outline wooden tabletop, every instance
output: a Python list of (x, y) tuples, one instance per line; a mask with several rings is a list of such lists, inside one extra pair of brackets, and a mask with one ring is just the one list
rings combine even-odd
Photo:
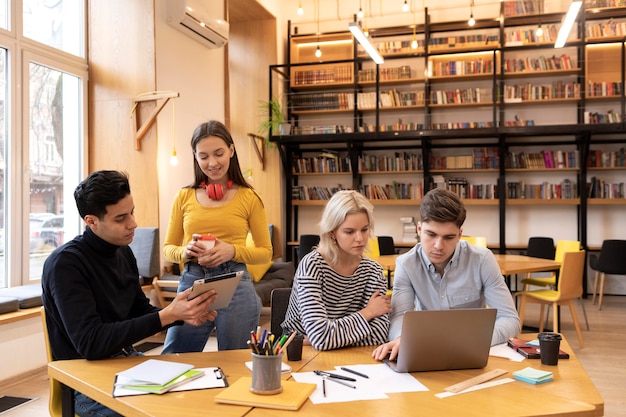
[[(420, 372), (412, 374), (430, 391), (389, 394), (389, 399), (313, 405), (308, 399), (298, 412), (214, 403), (213, 399), (222, 389), (173, 392), (162, 395), (144, 395), (129, 397), (113, 398), (111, 394), (115, 374), (142, 361), (147, 357), (134, 357), (93, 361), (80, 360), (58, 361), (48, 364), (48, 372), (50, 376), (126, 416), (205, 416), (209, 413), (218, 416), (292, 416), (296, 413), (305, 416), (334, 415), (358, 415), (362, 417), (388, 415), (415, 415), (417, 410), (424, 415), (451, 416), (587, 416), (602, 416), (604, 412), (604, 401), (577, 359), (567, 341), (563, 339), (561, 348), (571, 354), (569, 360), (560, 360), (557, 366), (541, 365), (537, 359), (514, 362), (500, 357), (490, 357), (487, 368), (454, 371)], [(500, 378), (512, 377), (510, 372), (529, 367), (553, 372), (554, 381), (540, 385), (533, 385), (518, 381), (442, 399), (434, 397), (446, 387), (493, 369), (506, 369), (509, 373)], [(322, 352), (305, 345), (302, 361), (289, 362), (294, 372), (333, 368), (338, 365), (371, 364), (376, 362), (371, 357), (372, 347), (348, 348)], [(249, 376), (250, 372), (243, 363), (250, 360), (250, 350), (238, 350), (155, 356), (149, 357), (190, 363), (197, 367), (221, 366), (231, 384), (242, 376)], [(536, 338), (536, 333), (519, 336), (528, 340)], [(290, 374), (284, 374), (283, 378), (290, 378)]]
[(499, 265), (503, 275), (509, 275), (536, 272), (540, 272), (558, 270), (562, 263), (552, 260), (521, 255), (505, 254), (494, 254), (495, 257)]

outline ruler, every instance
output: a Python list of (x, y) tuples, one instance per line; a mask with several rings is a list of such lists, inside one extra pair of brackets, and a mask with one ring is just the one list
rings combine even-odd
[(466, 389), (484, 382), (488, 381), (497, 377), (508, 373), (508, 371), (501, 369), (494, 369), (456, 384), (447, 387), (443, 389), (448, 392), (457, 393)]

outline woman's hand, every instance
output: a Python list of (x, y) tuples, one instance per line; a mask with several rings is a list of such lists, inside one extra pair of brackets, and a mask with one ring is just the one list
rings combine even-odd
[(377, 289), (370, 298), (365, 308), (360, 311), (364, 318), (368, 321), (372, 319), (383, 315), (391, 312), (392, 310), (390, 297), (381, 291)]
[(198, 264), (204, 267), (215, 267), (233, 259), (235, 255), (235, 249), (233, 245), (217, 239), (215, 245), (212, 249), (204, 250), (198, 255)]

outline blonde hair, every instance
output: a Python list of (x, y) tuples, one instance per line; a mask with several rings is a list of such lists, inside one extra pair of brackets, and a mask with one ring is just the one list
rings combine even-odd
[(373, 205), (361, 194), (353, 190), (341, 190), (333, 195), (326, 205), (319, 223), (320, 235), (320, 242), (318, 246), (318, 250), (331, 264), (335, 264), (338, 260), (339, 254), (339, 249), (331, 237), (331, 233), (336, 231), (350, 214), (365, 213), (368, 218), (370, 235), (373, 231), (374, 226), (373, 209)]

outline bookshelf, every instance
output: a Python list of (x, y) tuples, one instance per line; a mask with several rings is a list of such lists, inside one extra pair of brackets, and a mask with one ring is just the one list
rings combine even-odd
[[(369, 29), (371, 38), (386, 59), (383, 65), (374, 65), (347, 33), (329, 35), (329, 40), (348, 39), (351, 43), (322, 44), (324, 62), (312, 58), (293, 46), (314, 42), (318, 35), (295, 35), (289, 26), (290, 57), (287, 64), (270, 66), (270, 72), (291, 74), (281, 81), (290, 104), (289, 114), (296, 135), (271, 137), (281, 146), (286, 180), (291, 192), (286, 193), (287, 230), (288, 240), (298, 240), (300, 213), (319, 213), (326, 200), (302, 198), (301, 187), (354, 188), (366, 194), (376, 206), (382, 206), (399, 218), (408, 210), (418, 211), (422, 194), (435, 185), (450, 188), (462, 195), (467, 206), (498, 222), (486, 226), (498, 237), (492, 241), (501, 251), (524, 244), (536, 229), (513, 230), (508, 224), (527, 223), (535, 216), (551, 224), (560, 224), (586, 247), (591, 233), (591, 245), (600, 245), (607, 227), (605, 218), (616, 219), (626, 203), (622, 193), (626, 170), (623, 165), (605, 166), (590, 165), (590, 159), (619, 161), (626, 143), (624, 116), (625, 112), (624, 79), (626, 64), (622, 27), (626, 27), (626, 7), (586, 1), (577, 25), (563, 49), (553, 49), (554, 37), (565, 11), (543, 7), (543, 1), (503, 1), (500, 19), (486, 19), (470, 29), (465, 22), (431, 22), (426, 8), (423, 25)], [(316, 158), (329, 147), (351, 165), (349, 170), (312, 172), (294, 168), (293, 164)], [(315, 71), (319, 74), (338, 64), (352, 73), (331, 81), (302, 83), (294, 71)], [(303, 106), (301, 99), (307, 96), (320, 107)], [(545, 34), (538, 37), (535, 31), (540, 23)], [(338, 104), (322, 105), (327, 100)]]

